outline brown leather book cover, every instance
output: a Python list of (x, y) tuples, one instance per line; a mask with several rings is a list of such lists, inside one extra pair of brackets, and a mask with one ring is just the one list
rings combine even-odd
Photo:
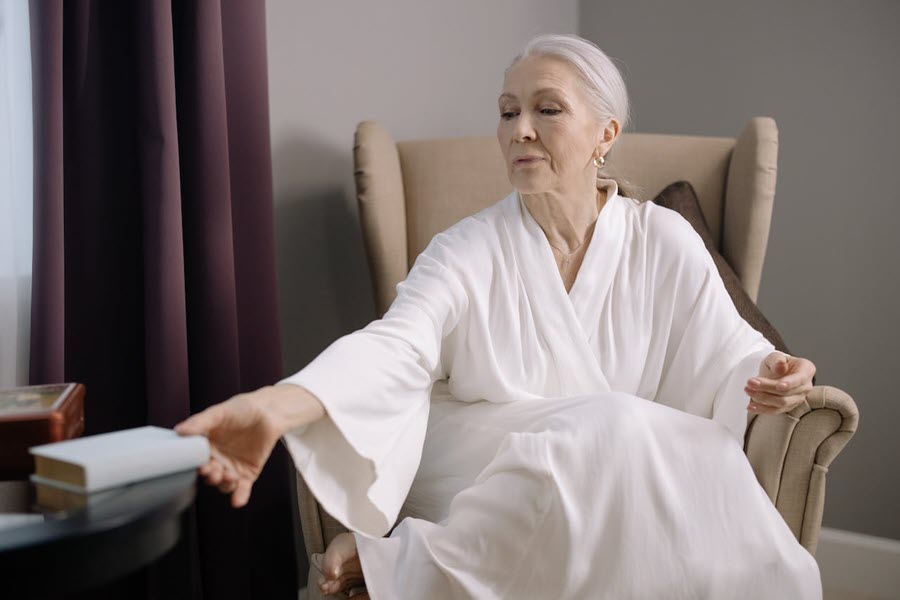
[(32, 446), (79, 437), (84, 430), (84, 408), (85, 386), (78, 383), (62, 383), (0, 390), (0, 480), (25, 479), (34, 471), (34, 460), (27, 450)]

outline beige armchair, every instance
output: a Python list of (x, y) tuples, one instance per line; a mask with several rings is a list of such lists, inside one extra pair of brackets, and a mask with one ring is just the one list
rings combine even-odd
[[(405, 278), (412, 263), (434, 235), (463, 218), (505, 197), (511, 190), (499, 147), (494, 136), (395, 142), (379, 124), (365, 121), (357, 128), (354, 151), (355, 173), (361, 222), (379, 315), (384, 315), (394, 298), (396, 284)], [(713, 236), (754, 302), (757, 297), (769, 232), (776, 183), (777, 129), (772, 118), (753, 118), (738, 138), (634, 134), (623, 134), (611, 154), (607, 172), (631, 184), (624, 190), (632, 195), (651, 199), (669, 183), (684, 179), (694, 186)], [(839, 389), (818, 385), (805, 403), (786, 415), (750, 415), (744, 449), (758, 479), (800, 543), (814, 555), (822, 522), (827, 468), (856, 430), (859, 414), (852, 398)], [(297, 481), (300, 517), (307, 554), (323, 552), (330, 540), (345, 528), (324, 512), (298, 476)], [(310, 570), (309, 598), (317, 598), (316, 573)]]

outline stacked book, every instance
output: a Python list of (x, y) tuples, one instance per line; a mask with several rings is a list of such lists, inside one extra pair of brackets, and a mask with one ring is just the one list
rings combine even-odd
[(42, 508), (57, 511), (86, 507), (120, 491), (122, 487), (137, 482), (197, 468), (209, 461), (209, 446), (207, 438), (201, 435), (181, 436), (173, 430), (152, 426), (146, 426), (30, 447), (29, 451), (34, 458), (35, 472), (30, 476), (35, 488), (37, 504)]

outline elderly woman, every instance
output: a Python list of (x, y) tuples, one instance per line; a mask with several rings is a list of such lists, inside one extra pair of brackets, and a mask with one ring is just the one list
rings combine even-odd
[(598, 47), (576, 36), (540, 36), (531, 41), (506, 71), (499, 103), (498, 137), (514, 193), (438, 234), (416, 260), (385, 317), (333, 343), (303, 370), (275, 385), (235, 397), (189, 418), (175, 429), (209, 436), (214, 455), (200, 473), (241, 507), (273, 446), (283, 439), (307, 485), (326, 510), (348, 528), (315, 561), (322, 571), (319, 588), (328, 595), (364, 583), (372, 598), (821, 598), (820, 576), (814, 559), (799, 545), (757, 482), (742, 450), (747, 411), (780, 414), (804, 400), (816, 368), (810, 361), (782, 354), (739, 316), (699, 236), (678, 213), (625, 197), (614, 180), (602, 177), (604, 164), (629, 116), (626, 88), (616, 67)]

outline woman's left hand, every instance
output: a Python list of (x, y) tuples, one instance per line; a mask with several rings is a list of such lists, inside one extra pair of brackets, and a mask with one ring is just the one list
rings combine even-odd
[(805, 400), (807, 395), (812, 389), (812, 379), (816, 372), (816, 366), (808, 359), (791, 356), (778, 351), (769, 354), (761, 363), (758, 377), (749, 379), (744, 391), (751, 399), (746, 410), (759, 414), (776, 414), (788, 412)]

